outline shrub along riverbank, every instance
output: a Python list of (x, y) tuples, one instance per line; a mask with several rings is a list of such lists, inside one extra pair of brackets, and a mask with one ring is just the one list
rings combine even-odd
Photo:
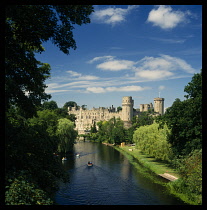
[[(193, 205), (198, 205), (202, 203), (202, 198), (197, 195), (192, 193), (188, 189), (185, 185), (185, 181), (181, 176), (176, 169), (171, 166), (167, 162), (163, 161), (159, 161), (154, 158), (144, 154), (139, 150), (134, 148), (134, 147), (125, 146), (125, 147), (114, 146), (115, 149), (119, 151), (123, 154), (129, 159), (130, 163), (134, 165), (139, 171), (141, 173), (156, 183), (166, 187), (166, 191), (169, 193), (174, 195), (184, 201), (185, 203)], [(173, 181), (166, 182), (166, 181), (158, 176), (158, 174), (164, 174), (162, 173), (167, 173), (172, 175), (178, 178), (177, 180)], [(129, 149), (134, 149), (130, 152)]]

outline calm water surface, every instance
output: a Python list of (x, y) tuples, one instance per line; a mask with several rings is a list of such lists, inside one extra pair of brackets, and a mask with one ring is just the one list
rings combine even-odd
[[(131, 165), (126, 157), (116, 150), (114, 148), (97, 143), (85, 142), (80, 142), (74, 145), (74, 154), (79, 153), (80, 157), (79, 158), (74, 155), (69, 156), (67, 161), (62, 163), (69, 174), (71, 180), (67, 183), (61, 183), (60, 188), (55, 197), (56, 203), (63, 205), (184, 205), (184, 203), (171, 195), (167, 195), (164, 191), (164, 188), (157, 184), (152, 183), (150, 180), (142, 176), (138, 171), (138, 170)], [(88, 161), (92, 161), (94, 165), (91, 167), (86, 166)]]

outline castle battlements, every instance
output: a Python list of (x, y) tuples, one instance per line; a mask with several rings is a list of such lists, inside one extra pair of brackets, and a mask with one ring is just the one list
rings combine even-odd
[[(94, 107), (90, 110), (80, 107), (68, 107), (68, 114), (74, 114), (77, 118), (75, 122), (76, 126), (76, 130), (77, 130), (79, 134), (84, 134), (88, 131), (90, 130), (91, 126), (93, 126), (95, 121), (96, 122), (103, 121), (107, 121), (114, 117), (119, 118), (124, 121), (124, 125), (127, 129), (131, 126), (131, 122), (133, 117), (136, 116), (141, 112), (145, 112), (153, 109), (153, 105), (152, 103), (148, 104), (140, 104), (140, 110), (138, 111), (134, 111), (133, 107), (134, 105), (134, 101), (131, 96), (126, 96), (122, 98), (122, 110), (118, 111), (117, 112), (116, 108), (112, 106), (108, 108), (103, 107), (95, 108)], [(164, 112), (164, 98), (154, 98), (154, 110), (156, 113), (156, 115), (162, 115)]]

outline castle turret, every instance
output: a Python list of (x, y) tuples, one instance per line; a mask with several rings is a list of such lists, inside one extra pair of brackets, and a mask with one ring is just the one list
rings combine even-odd
[(157, 97), (159, 98), (154, 98), (154, 111), (160, 114), (161, 115), (165, 114), (164, 113), (164, 98), (161, 98)]
[(124, 122), (125, 127), (129, 127), (131, 126), (131, 122), (133, 117), (133, 109), (134, 101), (133, 101), (131, 96), (126, 96), (128, 97), (123, 97), (122, 100), (122, 119)]

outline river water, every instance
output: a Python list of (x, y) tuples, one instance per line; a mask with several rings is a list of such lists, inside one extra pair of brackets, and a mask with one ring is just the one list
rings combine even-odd
[[(68, 160), (62, 163), (64, 167), (68, 171), (70, 179), (68, 183), (60, 183), (60, 190), (56, 193), (55, 198), (56, 203), (62, 205), (184, 205), (184, 203), (171, 195), (166, 194), (163, 187), (152, 182), (141, 174), (139, 172), (128, 160), (125, 156), (113, 148), (99, 143), (83, 142), (79, 142), (74, 145), (74, 154), (79, 153), (81, 157), (77, 157), (74, 155), (68, 156)], [(87, 161), (92, 161), (94, 166), (90, 167), (87, 166)]]

